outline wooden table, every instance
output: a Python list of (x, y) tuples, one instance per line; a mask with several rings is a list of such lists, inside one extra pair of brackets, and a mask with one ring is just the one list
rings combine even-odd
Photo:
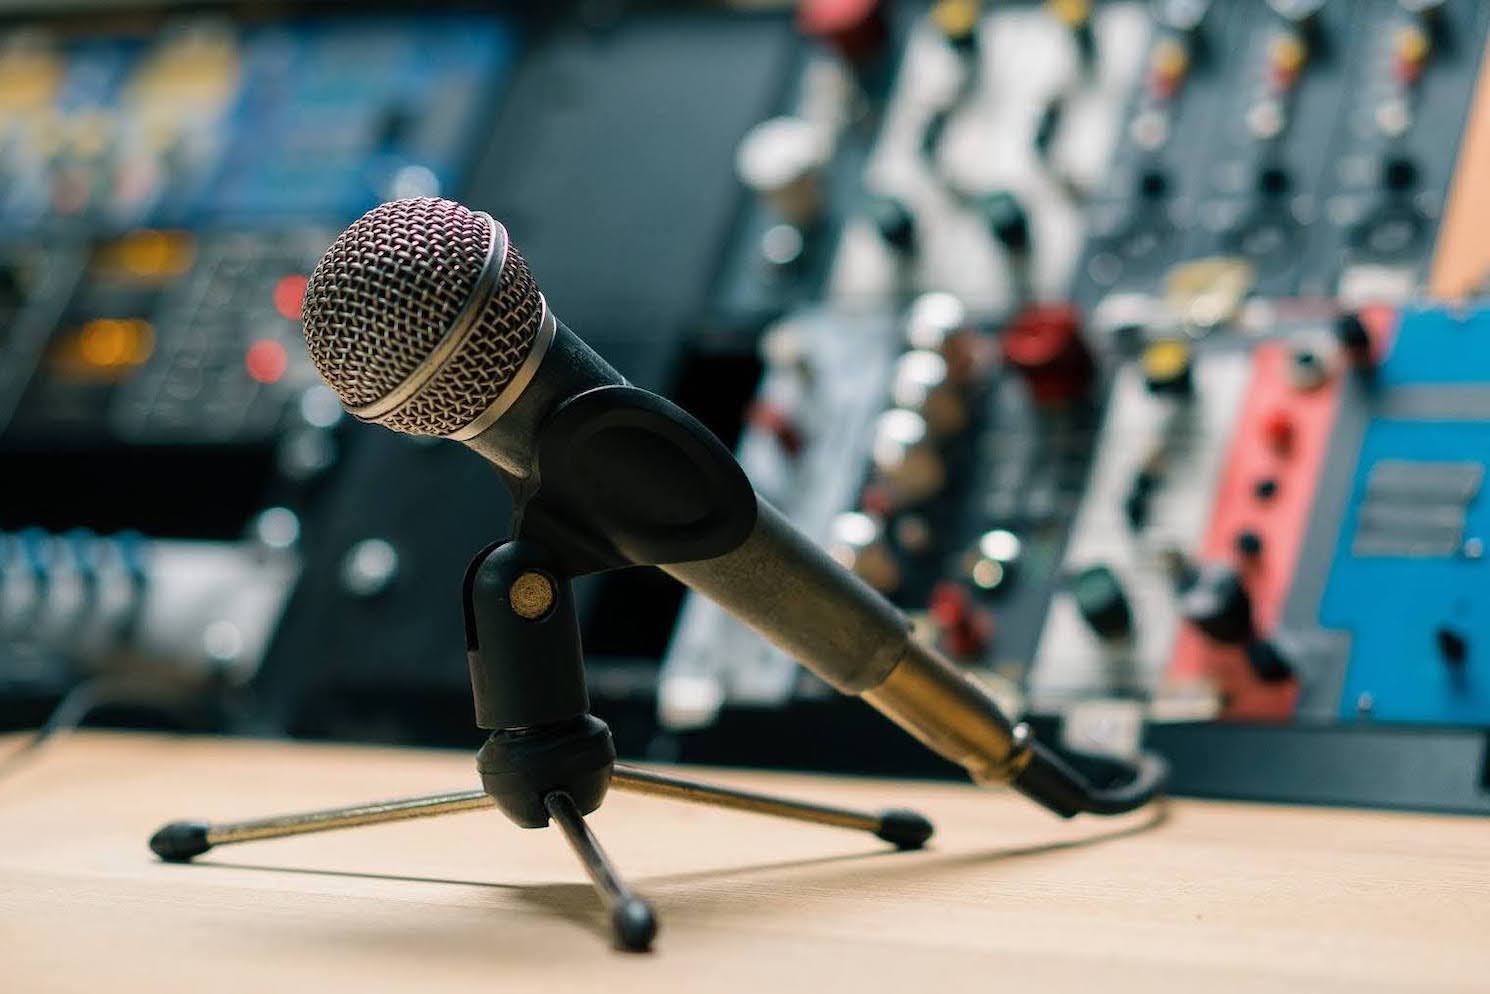
[(471, 787), (474, 762), (470, 754), (86, 733), (51, 746), (0, 787), (0, 992), (153, 992), (532, 992), (895, 992), (1224, 991), (1490, 991), (1490, 822), (1464, 818), (1189, 802), (1171, 804), (1165, 820), (1148, 815), (1061, 823), (1014, 796), (954, 785), (730, 773), (716, 779), (852, 806), (912, 805), (934, 818), (940, 830), (929, 851), (901, 854), (859, 834), (615, 793), (592, 821), (611, 854), (663, 916), (656, 953), (642, 957), (610, 951), (596, 900), (559, 834), (518, 830), (492, 811), (221, 848), (189, 866), (157, 863), (144, 844), (158, 823), (185, 815), (227, 819)]

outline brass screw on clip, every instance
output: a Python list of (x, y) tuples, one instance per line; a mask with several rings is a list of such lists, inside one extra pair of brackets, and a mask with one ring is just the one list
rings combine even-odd
[(526, 571), (517, 577), (509, 591), (509, 599), (512, 609), (518, 616), (527, 620), (536, 620), (543, 617), (552, 608), (555, 598), (555, 590), (552, 580), (544, 574), (534, 571)]

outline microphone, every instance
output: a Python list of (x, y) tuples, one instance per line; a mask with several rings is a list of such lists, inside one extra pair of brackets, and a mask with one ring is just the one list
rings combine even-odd
[(324, 254), (309, 278), (302, 309), (306, 342), (315, 367), (353, 417), (401, 432), (460, 440), (498, 468), (513, 488), (518, 528), (540, 529), (592, 569), (650, 563), (712, 600), (844, 694), (859, 696), (981, 784), (1008, 783), (1061, 816), (1131, 810), (1157, 794), (1166, 773), (1161, 760), (1144, 756), (1116, 787), (1098, 788), (1034, 738), (1026, 725), (1010, 723), (988, 695), (933, 649), (911, 638), (909, 622), (899, 610), (813, 543), (752, 489), (730, 454), (707, 430), (667, 401), (632, 386), (555, 317), (504, 227), (489, 216), (441, 198), (385, 202), (352, 224)]

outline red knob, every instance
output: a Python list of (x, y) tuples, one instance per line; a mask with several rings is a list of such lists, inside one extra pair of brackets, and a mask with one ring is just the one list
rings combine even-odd
[(1064, 405), (1085, 395), (1093, 382), (1094, 366), (1093, 359), (1080, 332), (1080, 316), (1075, 306), (1067, 303), (1029, 306), (1013, 319), (1000, 333), (1000, 343), (1005, 361), (1023, 374), (1037, 405), (1044, 407)]
[(1271, 411), (1265, 418), (1262, 425), (1263, 435), (1269, 447), (1278, 455), (1287, 455), (1292, 449), (1295, 437), (1295, 424), (1291, 415), (1282, 408)]
[(774, 437), (786, 453), (793, 457), (800, 453), (804, 443), (803, 437), (795, 421), (789, 413), (778, 405), (765, 401), (757, 401), (752, 403), (747, 413), (747, 422), (752, 426), (766, 432)]
[(817, 39), (837, 51), (850, 62), (861, 65), (873, 61), (883, 50), (888, 39), (888, 28), (881, 0), (802, 0), (797, 11), (797, 26), (804, 35)]
[(928, 607), (928, 613), (941, 631), (941, 647), (954, 658), (969, 659), (978, 657), (991, 641), (995, 627), (992, 615), (975, 603), (969, 591), (957, 582), (943, 581), (932, 590)]

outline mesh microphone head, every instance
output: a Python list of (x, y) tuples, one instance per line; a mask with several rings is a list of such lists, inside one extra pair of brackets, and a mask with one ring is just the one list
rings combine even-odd
[(348, 410), (358, 417), (408, 434), (457, 435), (490, 415), (529, 361), (552, 322), (524, 260), (508, 242), (505, 230), (488, 216), (444, 199), (420, 198), (386, 203), (366, 213), (339, 236), (317, 264), (307, 284), (303, 308), (305, 339), (314, 365)]

